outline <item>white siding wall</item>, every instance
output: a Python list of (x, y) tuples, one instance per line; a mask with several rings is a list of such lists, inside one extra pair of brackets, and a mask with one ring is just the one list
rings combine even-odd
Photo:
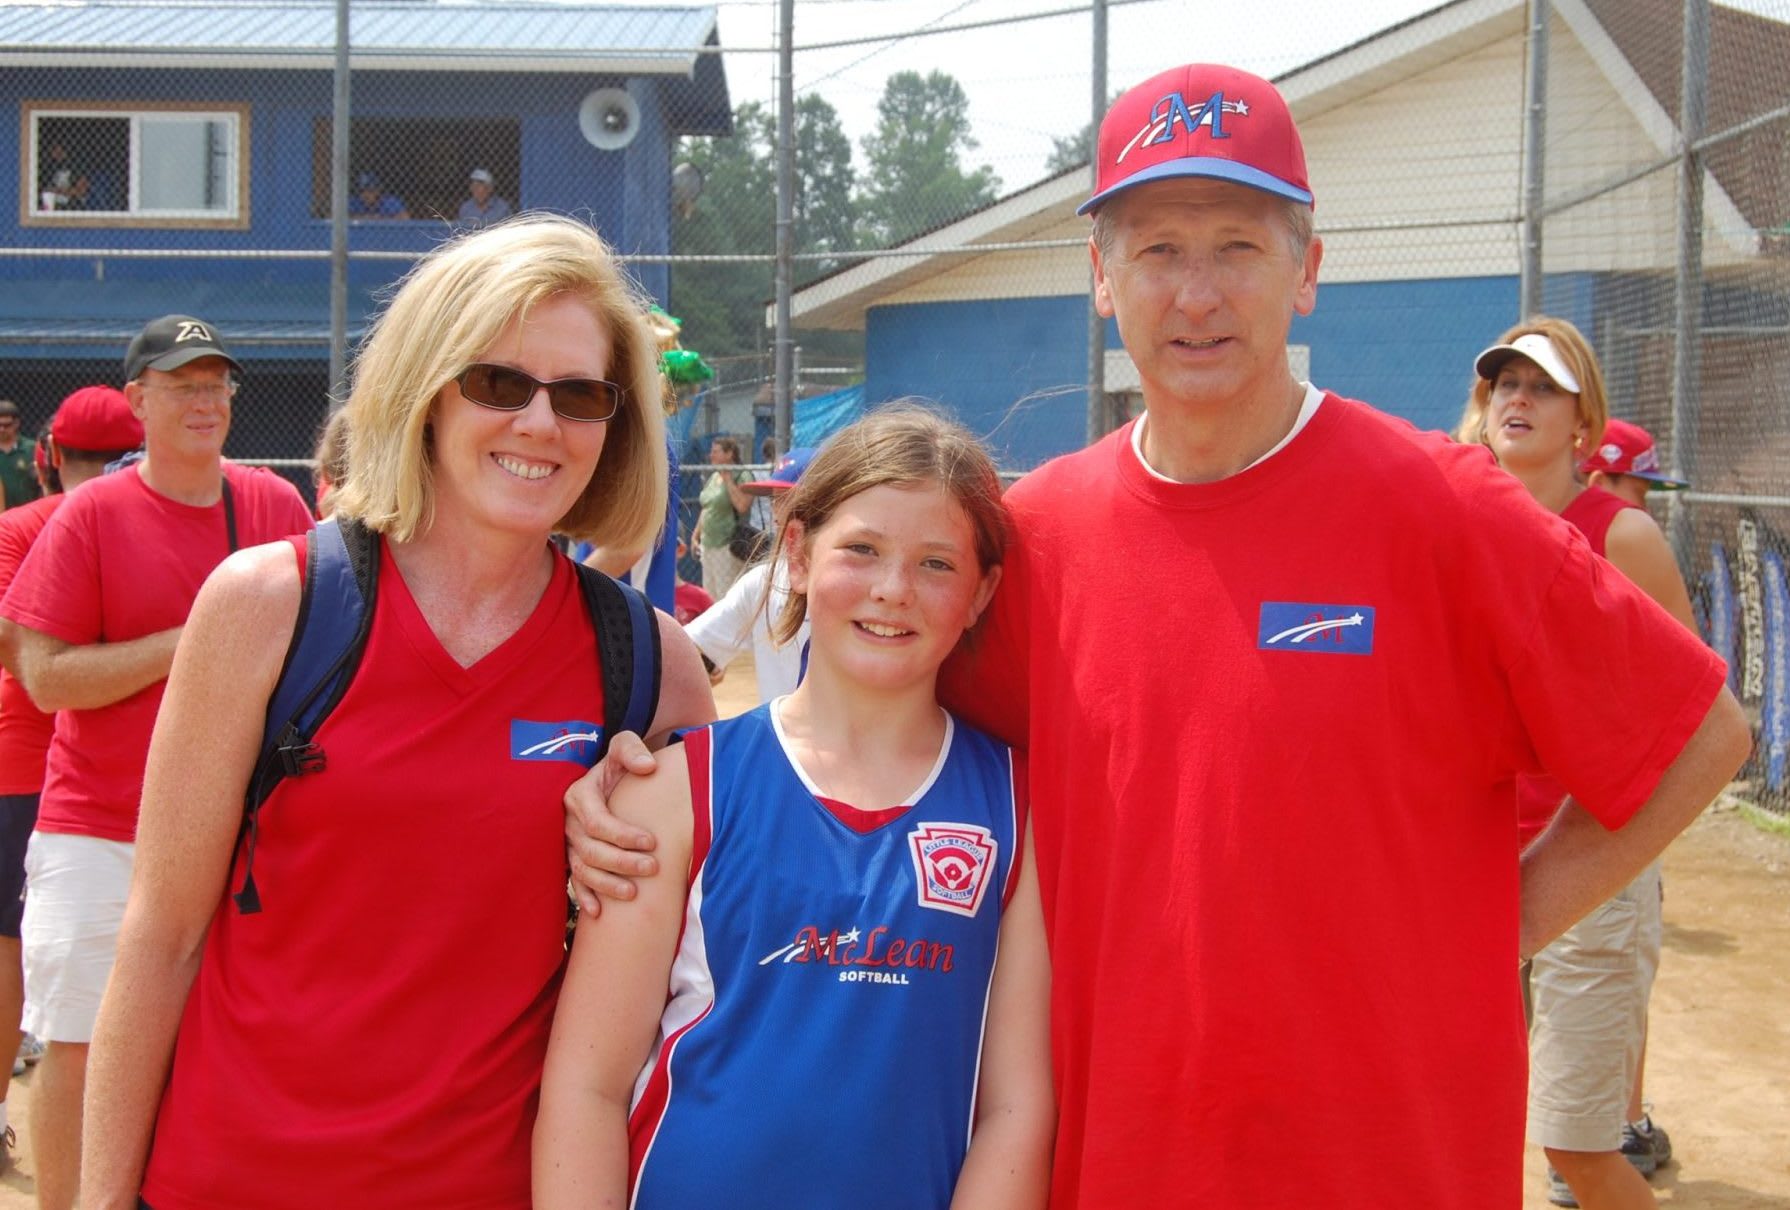
[[(1517, 275), (1521, 269), (1516, 218), (1521, 199), (1524, 45), (1519, 31), (1323, 112), (1299, 114), (1325, 250), (1322, 281), (1353, 282)], [(1662, 114), (1606, 43), (1589, 51), (1557, 11), (1552, 24), (1545, 185), (1549, 199), (1566, 198), (1660, 156)], [(1549, 219), (1544, 234), (1544, 272), (1670, 270), (1674, 257), (1674, 171), (1667, 169)], [(1084, 294), (1089, 286), (1086, 251), (1081, 246), (939, 259), (943, 271), (876, 297), (876, 305)], [(1072, 203), (1052, 206), (1049, 225), (1025, 233), (1026, 239), (1083, 238), (1089, 225), (1071, 213)], [(1738, 217), (1710, 181), (1705, 229), (1731, 236)], [(1742, 260), (1743, 238), (1707, 238), (1705, 260), (1711, 266)], [(994, 231), (990, 238), (1022, 238)]]

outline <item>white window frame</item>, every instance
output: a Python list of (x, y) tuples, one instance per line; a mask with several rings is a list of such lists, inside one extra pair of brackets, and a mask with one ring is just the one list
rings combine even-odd
[[(25, 101), (21, 107), (20, 226), (41, 227), (171, 228), (246, 230), (249, 226), (249, 106), (245, 104), (209, 104), (43, 101)], [(48, 118), (129, 119), (130, 194), (125, 210), (69, 211), (44, 210), (38, 192), (39, 121)], [(142, 120), (167, 116), (225, 123), (232, 162), (224, 175), (229, 204), (222, 210), (142, 209), (138, 197), (142, 175), (134, 170), (141, 154)]]

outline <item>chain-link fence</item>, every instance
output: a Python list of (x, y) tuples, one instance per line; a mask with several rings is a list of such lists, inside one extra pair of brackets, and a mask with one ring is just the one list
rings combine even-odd
[[(702, 356), (683, 382), (673, 428), (682, 461), (687, 532), (716, 433), (737, 436), (746, 462), (763, 464), (768, 436), (811, 445), (869, 401), (911, 395), (936, 399), (986, 436), (1009, 472), (1075, 447), (1141, 406), (1138, 379), (1111, 324), (1090, 321), (1084, 199), (1093, 103), (1174, 64), (1188, 52), (1172, 31), (1201, 29), (1200, 53), (1274, 78), (1301, 123), (1326, 251), (1316, 312), (1294, 323), (1291, 355), (1301, 375), (1434, 428), (1452, 427), (1471, 382), (1471, 358), (1528, 307), (1572, 318), (1596, 343), (1618, 414), (1646, 424), (1693, 489), (1654, 503), (1680, 551), (1705, 627), (1761, 721), (1761, 797), (1782, 802), (1790, 752), (1790, 599), (1782, 535), (1790, 535), (1790, 426), (1781, 400), (1790, 354), (1790, 0), (1479, 0), (1257, 5), (1249, 21), (1220, 20), (1194, 0), (1110, 0), (1104, 5), (796, 0), (787, 40), (777, 0), (647, 8), (478, 0), (264, 0), (254, 3), (0, 4), (0, 97), (18, 114), (0, 136), (18, 166), (18, 202), (0, 249), (0, 393), (18, 401), (31, 428), (75, 385), (116, 379), (124, 343), (147, 317), (175, 310), (211, 318), (249, 364), (230, 452), (247, 459), (303, 460), (352, 346), (393, 279), (438, 241), (516, 209), (546, 209), (586, 216), (627, 256), (642, 286), (683, 322), (682, 343)], [(779, 227), (780, 148), (790, 147), (787, 224)], [(780, 232), (791, 322), (777, 326)]]
[(1540, 128), (1542, 307), (1576, 320), (1597, 347), (1615, 410), (1657, 435), (1663, 464), (1692, 483), (1689, 492), (1654, 493), (1650, 499), (1678, 549), (1705, 635), (1731, 665), (1730, 684), (1759, 718), (1759, 742), (1749, 780), (1762, 803), (1786, 809), (1790, 618), (1783, 537), (1790, 536), (1790, 417), (1784, 394), (1790, 375), (1790, 66), (1790, 5), (1754, 5), (1754, 11), (1673, 0), (1556, 0), (1539, 55), (1546, 67)]

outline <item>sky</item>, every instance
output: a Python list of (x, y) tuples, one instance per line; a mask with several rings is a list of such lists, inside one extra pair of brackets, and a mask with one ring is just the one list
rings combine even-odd
[[(967, 93), (977, 149), (968, 157), (970, 166), (992, 165), (1005, 194), (1043, 177), (1054, 137), (1070, 136), (1088, 123), (1092, 110), (1092, 20), (1087, 11), (934, 34), (928, 29), (994, 21), (1086, 5), (1086, 0), (795, 0), (795, 75), (798, 94), (817, 92), (837, 108), (857, 155), (876, 122), (876, 105), (888, 76), (901, 70), (944, 71), (955, 77)], [(1272, 77), (1436, 6), (1436, 0), (1352, 0), (1338, 5), (1285, 0), (1219, 5), (1206, 0), (1108, 0), (1108, 90), (1113, 93), (1177, 64), (1197, 60), (1226, 62)], [(726, 0), (718, 5), (721, 45), (743, 50), (726, 58), (728, 82), (734, 101), (774, 98), (777, 56), (743, 51), (776, 44), (777, 0)], [(880, 41), (826, 49), (815, 44), (882, 37)]]
[[(949, 72), (965, 87), (978, 148), (968, 156), (968, 166), (991, 165), (1005, 195), (1043, 177), (1054, 137), (1070, 136), (1087, 124), (1092, 111), (1091, 18), (1086, 11), (931, 35), (930, 29), (1014, 18), (1087, 5), (1087, 0), (795, 0), (795, 74), (798, 93), (819, 92), (839, 111), (861, 170), (863, 137), (875, 127), (877, 103), (888, 75), (905, 70)], [(1341, 4), (1306, 0), (1250, 0), (1221, 4), (1206, 0), (1108, 0), (1108, 90), (1114, 93), (1182, 62), (1219, 60), (1272, 78), (1439, 6), (1439, 0), (1346, 0)], [(777, 56), (767, 52), (776, 42), (778, 0), (718, 0), (720, 37), (732, 101), (774, 99)], [(1734, 5), (1790, 21), (1790, 0), (1735, 0)], [(825, 47), (819, 44), (873, 38), (858, 45)]]

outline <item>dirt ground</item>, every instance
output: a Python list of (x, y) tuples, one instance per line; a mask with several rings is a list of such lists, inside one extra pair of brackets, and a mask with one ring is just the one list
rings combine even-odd
[[(1672, 1134), (1675, 1161), (1652, 1179), (1661, 1204), (1681, 1210), (1790, 1210), (1790, 839), (1761, 831), (1729, 806), (1717, 804), (1686, 832), (1666, 855), (1665, 950), (1653, 998), (1647, 1088), (1655, 1119)], [(25, 1127), (34, 1072), (13, 1081), (7, 1112), (18, 1135), (17, 1164), (0, 1179), (0, 1210), (26, 1210), (34, 1205), (30, 1132)], [(750, 657), (732, 666), (715, 695), (723, 717), (741, 712), (756, 702)], [(1547, 1210), (1544, 1163), (1538, 1148), (1527, 1149), (1524, 1210)]]

